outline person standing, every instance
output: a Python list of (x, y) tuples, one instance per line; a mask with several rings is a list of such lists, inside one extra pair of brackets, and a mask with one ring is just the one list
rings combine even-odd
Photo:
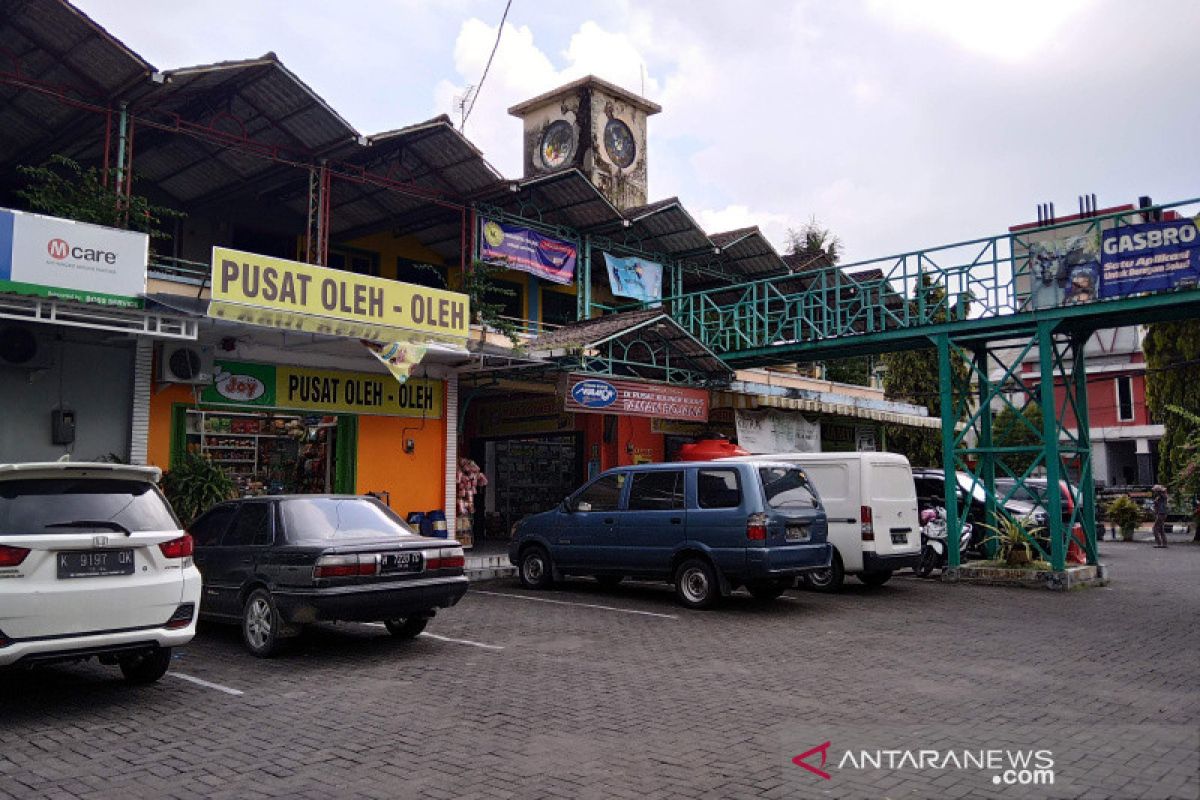
[(1167, 505), (1167, 489), (1161, 485), (1155, 485), (1152, 489), (1154, 518), (1153, 531), (1156, 548), (1167, 548), (1166, 527)]

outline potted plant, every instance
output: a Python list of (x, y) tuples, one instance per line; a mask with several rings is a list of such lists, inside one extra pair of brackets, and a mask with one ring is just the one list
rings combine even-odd
[(1143, 513), (1141, 507), (1127, 495), (1122, 495), (1113, 500), (1106, 509), (1106, 517), (1120, 530), (1123, 541), (1132, 541), (1135, 529), (1141, 521)]
[(162, 486), (164, 494), (185, 526), (189, 525), (202, 514), (217, 503), (233, 498), (236, 494), (236, 487), (233, 481), (223, 470), (208, 459), (196, 454), (186, 454), (175, 463), (171, 470), (163, 475)]
[(1033, 560), (1030, 543), (1034, 536), (1041, 532), (1041, 528), (1026, 529), (1024, 523), (1002, 515), (997, 521), (998, 525), (994, 527), (983, 523), (979, 524), (993, 532), (993, 536), (989, 537), (989, 541), (994, 541), (998, 544), (997, 558), (1009, 566), (1018, 567), (1030, 564)]

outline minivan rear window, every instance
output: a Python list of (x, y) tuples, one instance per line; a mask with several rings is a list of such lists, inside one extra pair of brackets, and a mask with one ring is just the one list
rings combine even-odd
[(318, 544), (339, 540), (375, 538), (379, 539), (412, 537), (416, 535), (394, 512), (371, 498), (289, 498), (280, 503), (287, 542), (294, 544)]
[(132, 532), (178, 530), (180, 526), (168, 505), (155, 486), (144, 481), (112, 479), (72, 478), (39, 478), (35, 479), (0, 481), (0, 536), (39, 534), (78, 534), (84, 530), (113, 531), (100, 525), (89, 526), (85, 523), (112, 522)]
[(708, 509), (731, 508), (739, 508), (742, 500), (737, 470), (723, 470), (711, 469), (697, 471), (697, 501), (700, 508)]
[(805, 472), (796, 467), (761, 467), (759, 471), (766, 501), (771, 508), (813, 508), (819, 505), (816, 493)]

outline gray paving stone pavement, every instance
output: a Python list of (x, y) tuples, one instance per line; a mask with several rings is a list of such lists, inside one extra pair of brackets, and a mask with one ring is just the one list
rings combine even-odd
[[(666, 586), (632, 584), (608, 592), (583, 579), (537, 597), (654, 612), (665, 617), (473, 594), (430, 624), (430, 633), (502, 647), (495, 651), (429, 637), (396, 642), (381, 628), (356, 625), (322, 626), (309, 632), (278, 660), (260, 661), (243, 652), (234, 629), (208, 625), (174, 661), (172, 671), (245, 692), (238, 697), (170, 676), (151, 688), (127, 689), (114, 670), (91, 663), (0, 674), (0, 798), (638, 798), (846, 797), (986, 797), (964, 775), (933, 772), (856, 775), (837, 786), (810, 788), (786, 760), (788, 730), (920, 725), (939, 746), (954, 746), (954, 731), (1061, 732), (1067, 757), (1060, 769), (1085, 776), (1084, 782), (996, 797), (1197, 798), (1200, 794), (1200, 690), (1200, 545), (1179, 544), (1161, 551), (1143, 543), (1103, 542), (1101, 551), (1115, 578), (1111, 586), (1063, 595), (992, 587), (952, 586), (900, 576), (876, 591), (851, 581), (839, 597), (793, 592), (767, 606), (740, 595), (713, 613), (679, 609)], [(1145, 742), (1113, 742), (1117, 730), (1161, 732)], [(528, 596), (513, 580), (485, 584), (499, 592)]]

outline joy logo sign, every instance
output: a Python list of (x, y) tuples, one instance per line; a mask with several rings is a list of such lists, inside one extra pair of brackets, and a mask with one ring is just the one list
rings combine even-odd
[(265, 385), (261, 380), (249, 375), (236, 375), (224, 372), (217, 375), (214, 382), (216, 390), (221, 396), (234, 401), (249, 402), (257, 399), (265, 393)]

